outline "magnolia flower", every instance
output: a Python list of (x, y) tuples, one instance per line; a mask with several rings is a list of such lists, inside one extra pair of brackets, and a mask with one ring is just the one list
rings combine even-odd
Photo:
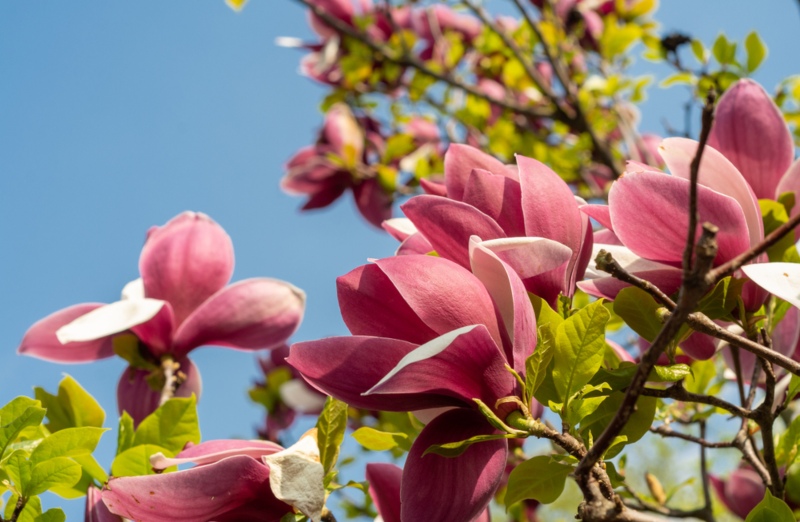
[(384, 227), (403, 242), (397, 254), (436, 252), (440, 256), (466, 267), (470, 266), (469, 237), (475, 234), (486, 242), (485, 246), (493, 251), (517, 272), (527, 290), (554, 304), (559, 293), (569, 296), (573, 294), (576, 281), (582, 277), (591, 253), (592, 233), (588, 218), (578, 210), (578, 202), (565, 182), (544, 164), (523, 156), (517, 156), (517, 168), (504, 165), (494, 158), (469, 146), (451, 145), (445, 156), (445, 185), (422, 183), (428, 194), (414, 197), (401, 207), (411, 223), (391, 221)]
[(709, 476), (710, 481), (721, 502), (734, 514), (744, 520), (754, 507), (763, 499), (765, 492), (765, 487), (762, 480), (756, 472), (750, 468), (740, 467), (732, 472), (726, 481), (713, 475)]
[(316, 436), (314, 430), (306, 434), (292, 448), (284, 449), (276, 444), (264, 441), (222, 440), (210, 441), (186, 448), (174, 458), (168, 458), (158, 452), (150, 458), (154, 470), (164, 470), (169, 467), (189, 463), (195, 463), (194, 468), (175, 472), (141, 476), (112, 478), (102, 494), (103, 502), (112, 513), (133, 520), (145, 520), (153, 522), (191, 522), (199, 520), (229, 521), (250, 520), (277, 522), (295, 508), (315, 522), (319, 522), (324, 501), (323, 468), (319, 461)]
[[(312, 386), (357, 408), (387, 411), (421, 411), (419, 417), (430, 420), (410, 449), (403, 474), (401, 521), (409, 522), (423, 520), (472, 520), (486, 508), (503, 476), (508, 448), (505, 438), (472, 445), (459, 457), (447, 458), (434, 454), (422, 455), (430, 446), (498, 433), (478, 410), (473, 399), (479, 399), (492, 409), (499, 399), (516, 393), (517, 382), (505, 368), (509, 365), (524, 375), (525, 359), (536, 347), (536, 321), (525, 289), (515, 272), (476, 238), (471, 239), (470, 254), (472, 272), (442, 257), (412, 255), (382, 259), (356, 269), (336, 280), (342, 316), (353, 335), (293, 344), (288, 360)], [(497, 414), (504, 418), (508, 406), (503, 404)]]
[(160, 374), (162, 365), (178, 364), (179, 384), (174, 393), (178, 396), (200, 395), (201, 389), (200, 375), (187, 356), (191, 350), (206, 344), (245, 350), (281, 346), (298, 327), (304, 311), (305, 293), (288, 283), (268, 278), (248, 279), (226, 286), (233, 272), (234, 258), (231, 240), (221, 227), (204, 214), (184, 212), (161, 227), (149, 229), (139, 262), (141, 278), (125, 286), (122, 300), (111, 304), (88, 303), (71, 306), (42, 319), (28, 329), (17, 352), (52, 361), (70, 363), (89, 362), (114, 355), (114, 349), (127, 346), (144, 367), (130, 367), (122, 374), (117, 391), (120, 412), (126, 411), (138, 422), (158, 407), (162, 391), (151, 387), (148, 376), (151, 372)]
[(84, 522), (124, 522), (121, 517), (110, 512), (102, 500), (101, 491), (91, 484), (87, 489), (86, 498), (86, 502)]

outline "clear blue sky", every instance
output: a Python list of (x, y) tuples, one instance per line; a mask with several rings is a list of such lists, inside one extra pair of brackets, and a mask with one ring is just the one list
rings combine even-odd
[[(396, 244), (358, 219), (348, 199), (321, 213), (300, 215), (299, 202), (277, 189), (284, 161), (298, 148), (311, 142), (322, 119), (317, 107), (324, 90), (297, 74), (298, 52), (273, 46), (274, 37), (285, 35), (310, 37), (304, 12), (289, 0), (254, 0), (238, 15), (219, 0), (199, 2), (1, 2), (0, 7), (0, 292), (0, 404), (39, 385), (54, 390), (63, 373), (67, 371), (99, 398), (115, 426), (115, 385), (125, 364), (115, 359), (87, 365), (64, 366), (16, 356), (14, 351), (26, 329), (35, 321), (65, 306), (86, 301), (112, 302), (124, 284), (138, 275), (137, 261), (146, 230), (186, 209), (206, 212), (219, 222), (233, 238), (237, 260), (234, 280), (263, 275), (285, 279), (307, 291), (307, 316), (295, 339), (304, 340), (347, 333), (338, 315), (334, 279), (370, 258), (390, 255)], [(759, 29), (771, 54), (757, 77), (770, 90), (781, 77), (800, 72), (797, 36), (800, 32), (800, 12), (795, 1), (664, 0), (660, 18), (666, 30), (680, 29), (709, 41), (722, 29), (739, 41), (750, 29)], [(253, 436), (262, 411), (247, 403), (246, 390), (257, 375), (253, 355), (206, 347), (192, 354), (205, 380), (200, 415), (204, 439)], [(654, 89), (644, 111), (643, 128), (658, 132), (662, 116), (680, 126), (685, 90), (674, 88), (666, 92)], [(101, 461), (109, 465), (116, 435), (110, 432), (102, 446)], [(664, 75), (664, 70), (641, 61), (636, 70)], [(77, 518), (83, 505), (71, 502), (68, 514)]]

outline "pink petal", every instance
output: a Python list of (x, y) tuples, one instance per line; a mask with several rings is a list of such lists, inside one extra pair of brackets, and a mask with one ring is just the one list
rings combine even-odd
[(708, 143), (723, 154), (735, 166), (748, 182), (758, 198), (773, 199), (776, 187), (794, 158), (794, 146), (793, 139), (781, 112), (761, 85), (749, 79), (741, 79), (729, 88), (720, 99), (716, 107), (714, 124)]
[(168, 301), (172, 305), (176, 324), (180, 324), (192, 311), (226, 284), (232, 275), (234, 262), (233, 247), (230, 238), (220, 226), (203, 213), (185, 212), (161, 227), (154, 227), (150, 230), (141, 255), (139, 264), (147, 297)]
[(401, 509), (400, 500), (400, 492), (403, 469), (393, 464), (385, 463), (368, 463), (366, 466), (366, 478), (369, 483), (369, 492), (375, 504), (377, 510), (384, 522), (401, 522), (400, 513)]
[[(781, 179), (775, 192), (774, 199), (777, 199), (782, 193), (790, 192), (795, 194), (795, 204), (791, 210), (790, 217), (794, 217), (800, 213), (800, 160), (796, 160), (789, 168), (785, 174)], [(794, 232), (796, 239), (800, 239), (800, 230), (796, 228)]]
[(635, 360), (630, 354), (627, 350), (626, 350), (619, 344), (610, 339), (606, 338), (606, 344), (611, 347), (621, 362), (635, 362)]
[(738, 468), (732, 472), (727, 481), (723, 481), (716, 477), (710, 477), (716, 493), (725, 506), (734, 514), (744, 519), (764, 497), (765, 487), (756, 472), (748, 468)]
[(18, 349), (18, 353), (27, 355), (54, 362), (73, 363), (87, 362), (114, 356), (111, 336), (84, 342), (72, 342), (64, 345), (56, 338), (56, 332), (63, 326), (88, 313), (105, 305), (98, 303), (85, 303), (71, 306), (54, 313), (38, 321), (26, 332)]
[[(738, 202), (744, 214), (751, 246), (757, 245), (764, 237), (763, 223), (758, 202), (753, 190), (742, 175), (730, 161), (718, 151), (712, 147), (705, 147), (699, 173), (699, 183), (719, 193), (730, 197)], [(668, 138), (663, 141), (661, 147), (661, 153), (671, 173), (675, 176), (688, 180), (690, 179), (690, 165), (696, 152), (698, 143), (693, 140), (682, 138)]]
[(425, 236), (440, 256), (454, 261), (465, 267), (469, 266), (468, 246), (470, 236), (475, 235), (487, 240), (506, 237), (505, 232), (493, 219), (476, 208), (463, 202), (436, 196), (422, 195), (412, 198), (401, 207), (406, 216), (413, 221), (418, 230)]
[(260, 278), (241, 281), (224, 288), (212, 296), (195, 310), (177, 330), (172, 351), (179, 358), (194, 348), (203, 345), (214, 345), (242, 349), (272, 348), (285, 342), (296, 330), (302, 320), (305, 304), (305, 294), (299, 289), (288, 283), (274, 279)]
[(408, 255), (427, 254), (434, 251), (434, 247), (430, 243), (422, 234), (417, 232), (404, 240), (395, 253), (395, 255)]
[(693, 359), (698, 360), (707, 360), (715, 355), (717, 347), (715, 340), (707, 335), (698, 332), (694, 332), (682, 343), (680, 345), (681, 349), (689, 356)]
[(463, 405), (472, 406), (472, 399), (477, 398), (492, 406), (498, 399), (512, 394), (516, 384), (514, 379), (504, 366), (508, 363), (482, 324), (460, 328), (431, 341), (406, 354), (366, 395), (380, 394), (384, 395), (429, 394), (459, 399)]
[(375, 262), (389, 279), (406, 302), (425, 324), (439, 335), (447, 333), (462, 326), (478, 324), (484, 325), (499, 347), (502, 343), (493, 303), (485, 287), (472, 273), (445, 259), (431, 256), (402, 256), (382, 259)]
[(473, 239), (479, 241), (482, 246), (492, 252), (510, 267), (522, 279), (533, 277), (557, 269), (572, 258), (572, 251), (564, 245), (555, 241), (543, 238), (529, 237), (515, 237), (481, 241), (477, 236), (473, 236), (470, 241), (470, 252), (472, 248)]
[(368, 222), (377, 227), (381, 227), (381, 223), (386, 220), (391, 218), (392, 214), (392, 197), (384, 191), (377, 179), (368, 179), (353, 187), (353, 193), (358, 210)]
[(572, 297), (577, 281), (583, 279), (588, 266), (593, 259), (592, 256), (594, 241), (594, 235), (589, 217), (585, 214), (581, 214), (581, 221), (582, 239), (576, 263), (571, 272), (567, 274), (569, 277), (569, 284), (566, 295)]
[(599, 224), (607, 229), (612, 230), (612, 227), (610, 211), (610, 207), (606, 205), (590, 204), (592, 205), (584, 205), (579, 207), (579, 210), (599, 223)]
[(473, 169), (468, 179), (463, 196), (463, 202), (473, 206), (494, 220), (504, 231), (507, 236), (525, 236), (525, 227), (521, 204), (520, 183), (501, 174), (494, 174), (488, 171), (480, 169)]
[(417, 233), (417, 230), (413, 223), (407, 218), (394, 218), (384, 221), (380, 226), (388, 233), (397, 240), (402, 242), (409, 237)]
[(605, 229), (595, 230), (593, 244), (598, 244), (613, 245), (622, 246), (622, 244), (618, 237), (610, 229)]
[(447, 196), (447, 188), (443, 182), (438, 182), (434, 181), (424, 178), (419, 180), (421, 187), (426, 194), (432, 195), (443, 196)]
[[(118, 383), (117, 392), (117, 401), (119, 413), (127, 411), (137, 425), (146, 417), (157, 409), (160, 403), (161, 390), (153, 390), (146, 381), (149, 372), (128, 367), (123, 373)], [(193, 394), (199, 398), (202, 390), (202, 381), (199, 372), (196, 367), (187, 357), (179, 361), (180, 367), (179, 371), (185, 375), (185, 381), (177, 388), (174, 397), (189, 397)]]
[(157, 358), (169, 352), (172, 347), (172, 343), (174, 324), (174, 317), (170, 303), (165, 302), (157, 314), (152, 319), (131, 328), (131, 330), (141, 342), (147, 346), (151, 355)]
[(167, 458), (161, 454), (157, 454), (151, 457), (151, 463), (154, 469), (160, 470), (187, 463), (194, 463), (198, 465), (205, 465), (217, 462), (225, 458), (238, 455), (246, 455), (258, 460), (263, 456), (283, 451), (284, 448), (272, 442), (259, 440), (243, 440), (232, 439), (228, 440), (213, 440), (189, 446), (173, 458)]
[(293, 344), (288, 361), (311, 385), (322, 392), (333, 396), (357, 408), (390, 411), (410, 411), (435, 407), (464, 405), (462, 401), (449, 397), (430, 394), (362, 395), (374, 386), (400, 362), (404, 356), (416, 349), (417, 345), (403, 341), (383, 338), (353, 336), (349, 337), (336, 337)]
[(477, 435), (497, 433), (479, 412), (460, 408), (442, 414), (425, 427), (411, 448), (404, 469), (401, 490), (401, 521), (406, 522), (416, 522), (424, 520), (438, 520), (467, 521), (479, 516), (487, 507), (499, 484), (505, 469), (508, 449), (505, 439), (475, 443), (458, 457), (448, 458), (434, 454), (422, 455), (432, 445), (465, 440)]
[(101, 495), (101, 491), (91, 484), (86, 492), (86, 501), (84, 522), (124, 522), (122, 518), (111, 513), (103, 502)]
[[(355, 118), (349, 107), (343, 103), (335, 103), (328, 111), (325, 118), (322, 134), (326, 142), (331, 145), (335, 154), (345, 158), (349, 156), (356, 159), (360, 159), (363, 153), (364, 141), (364, 133)], [(319, 3), (339, 3), (339, 0), (315, 0)]]
[(496, 173), (502, 173), (505, 169), (505, 165), (495, 158), (473, 147), (457, 144), (451, 144), (445, 154), (444, 162), (445, 172), (445, 183), (448, 197), (457, 200), (462, 200), (467, 182), (473, 169), (481, 169)]
[[(609, 194), (613, 230), (625, 246), (641, 257), (668, 264), (680, 264), (688, 225), (687, 210), (689, 206), (689, 182), (679, 177), (649, 172), (628, 173), (614, 183)], [(719, 248), (716, 260), (717, 264), (724, 262), (747, 250), (749, 246), (747, 225), (741, 206), (733, 199), (699, 184), (698, 189), (698, 232), (702, 222), (710, 222), (719, 227), (717, 238)]]
[(219, 516), (230, 512), (256, 499), (260, 499), (263, 519), (278, 521), (282, 515), (292, 511), (291, 507), (278, 501), (272, 493), (269, 484), (269, 468), (249, 456), (232, 456), (213, 464), (178, 472), (134, 477), (112, 478), (103, 494), (103, 500), (112, 512), (129, 519), (153, 522), (194, 522), (200, 520), (220, 520)]
[(470, 254), (473, 272), (485, 285), (500, 312), (511, 346), (506, 348), (506, 356), (510, 365), (521, 374), (525, 374), (525, 361), (533, 352), (537, 343), (536, 333), (537, 329), (536, 320), (525, 288), (519, 276), (498, 256), (473, 237), (470, 246)]
[[(614, 259), (627, 271), (654, 284), (668, 295), (677, 291), (680, 286), (682, 274), (681, 269), (641, 258), (622, 245), (603, 244), (595, 243), (592, 254), (594, 258), (601, 249), (611, 253)], [(593, 296), (614, 300), (618, 292), (629, 285), (620, 281), (601, 271), (597, 270), (593, 265), (586, 272), (587, 279), (578, 283), (578, 287)]]

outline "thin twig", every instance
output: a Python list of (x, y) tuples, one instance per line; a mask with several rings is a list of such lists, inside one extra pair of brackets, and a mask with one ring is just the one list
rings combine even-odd
[(699, 437), (684, 433), (672, 430), (664, 425), (654, 427), (650, 427), (650, 431), (664, 437), (669, 437), (682, 439), (699, 445), (704, 448), (718, 449), (719, 448), (735, 448), (736, 446), (733, 441), (712, 442), (704, 439), (704, 435)]
[(752, 418), (753, 414), (752, 411), (736, 405), (715, 396), (698, 394), (690, 392), (684, 388), (681, 381), (665, 389), (650, 388), (646, 387), (642, 390), (642, 395), (646, 396), (662, 398), (667, 398), (684, 402), (703, 404), (716, 407), (727, 411), (733, 415), (744, 418)]

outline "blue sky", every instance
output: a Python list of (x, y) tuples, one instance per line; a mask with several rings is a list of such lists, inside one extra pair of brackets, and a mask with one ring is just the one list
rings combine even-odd
[[(279, 192), (282, 165), (295, 150), (311, 142), (322, 119), (317, 107), (324, 90), (296, 73), (300, 52), (275, 47), (274, 38), (283, 35), (310, 37), (304, 12), (289, 0), (254, 0), (238, 15), (219, 0), (200, 2), (0, 2), (0, 275), (0, 403), (40, 385), (54, 391), (64, 371), (72, 375), (100, 400), (113, 423), (116, 414), (114, 389), (125, 364), (115, 359), (87, 365), (64, 366), (16, 356), (15, 350), (26, 329), (37, 320), (72, 303), (115, 301), (124, 284), (138, 275), (138, 257), (146, 230), (185, 210), (204, 211), (220, 223), (233, 238), (237, 260), (234, 280), (262, 276), (286, 279), (308, 292), (308, 310), (296, 341), (346, 333), (336, 303), (335, 278), (371, 258), (391, 255), (396, 243), (362, 222), (347, 199), (320, 213), (300, 215), (299, 201)], [(784, 75), (800, 73), (800, 59), (796, 54), (800, 12), (795, 1), (664, 0), (660, 12), (665, 30), (680, 29), (710, 42), (722, 29), (739, 41), (752, 29), (759, 29), (771, 54), (755, 78), (771, 89)], [(246, 390), (257, 374), (252, 354), (205, 347), (192, 355), (205, 381), (200, 413), (204, 439), (253, 436), (261, 410), (247, 403)], [(660, 133), (664, 116), (678, 127), (686, 94), (680, 87), (664, 91), (654, 88), (644, 110), (643, 129)], [(110, 463), (115, 435), (108, 434), (100, 455)], [(636, 71), (665, 75), (665, 70), (639, 60)], [(69, 513), (76, 517), (81, 507), (72, 502)]]

